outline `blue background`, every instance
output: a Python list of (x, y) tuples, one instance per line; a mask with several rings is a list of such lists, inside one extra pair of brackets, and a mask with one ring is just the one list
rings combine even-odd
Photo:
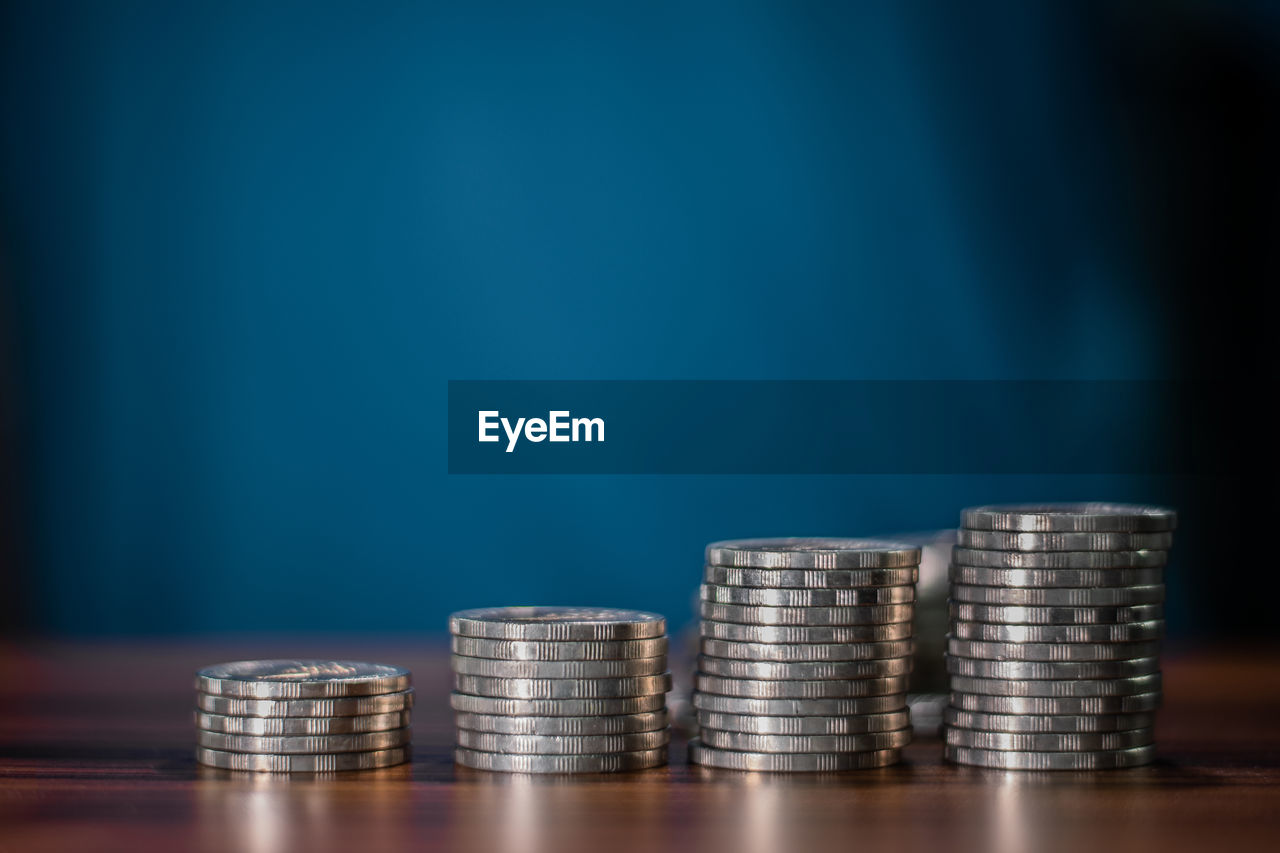
[[(220, 4), (20, 2), (7, 5), (0, 31), (4, 123), (0, 163), (5, 335), (15, 507), (15, 616), (36, 631), (85, 634), (260, 630), (441, 631), (450, 609), (508, 603), (601, 603), (687, 615), (706, 541), (737, 536), (877, 533), (954, 526), (961, 506), (999, 499), (1180, 500), (1179, 482), (1135, 477), (450, 476), (446, 472), (447, 379), (1145, 379), (1175, 374), (1177, 319), (1146, 255), (1141, 141), (1112, 77), (1108, 52), (1152, 23), (1135, 7), (1037, 3)], [(1180, 13), (1235, 32), (1275, 20), (1262, 4), (1215, 12), (1184, 3)]]

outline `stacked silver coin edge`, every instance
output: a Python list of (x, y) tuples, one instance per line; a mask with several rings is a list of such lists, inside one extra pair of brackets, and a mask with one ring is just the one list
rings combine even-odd
[(238, 661), (206, 667), (196, 672), (196, 762), (223, 769), (256, 772), (311, 773), (371, 769), (399, 764), (409, 759), (413, 694), (409, 670), (383, 664), (330, 660), (275, 659)]
[(700, 598), (700, 653), (693, 700), (700, 735), (690, 742), (690, 762), (710, 767), (761, 772), (829, 772), (883, 767), (897, 762), (912, 736), (906, 693), (912, 659), (914, 602), (921, 554), (919, 547), (881, 540), (791, 539), (720, 542), (707, 546)]
[(1013, 770), (1093, 770), (1140, 766), (1155, 759), (1154, 714), (1161, 697), (1159, 654), (1163, 628), (1163, 571), (1177, 515), (1161, 507), (1091, 503), (988, 506), (963, 510), (959, 538), (949, 571), (951, 624), (945, 659), (952, 689), (944, 720), (944, 756), (954, 763)]
[(646, 769), (666, 765), (670, 731), (665, 697), (672, 683), (667, 664), (668, 641), (663, 617), (653, 613), (602, 608), (517, 607), (461, 611), (450, 616), (451, 650), (454, 690), (450, 698), (455, 714), (455, 763), (474, 769), (498, 772), (542, 774), (603, 773)]

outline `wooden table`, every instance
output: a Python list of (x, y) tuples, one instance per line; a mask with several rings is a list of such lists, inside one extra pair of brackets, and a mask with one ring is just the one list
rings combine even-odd
[[(451, 761), (448, 661), (442, 642), (385, 642), (226, 643), (0, 645), (0, 850), (354, 850), (358, 853), (415, 848), (469, 851), (683, 850), (796, 851), (835, 849), (1026, 851), (1034, 849), (1280, 851), (1280, 677), (1276, 654), (1225, 650), (1170, 653), (1166, 661), (1166, 704), (1157, 725), (1161, 759), (1154, 766), (1124, 771), (1049, 774), (990, 771), (943, 764), (938, 739), (919, 740), (907, 750), (905, 763), (891, 768), (820, 776), (777, 776), (709, 770), (686, 764), (683, 739), (674, 742), (670, 767), (626, 775), (563, 778), (517, 777), (457, 769)], [(283, 654), (379, 659), (412, 667), (418, 690), (413, 763), (384, 770), (313, 778), (230, 773), (197, 766), (192, 758), (191, 675), (198, 666), (216, 661)]]

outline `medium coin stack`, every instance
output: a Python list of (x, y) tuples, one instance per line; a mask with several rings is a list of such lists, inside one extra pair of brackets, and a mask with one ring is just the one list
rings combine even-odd
[(1155, 507), (1100, 503), (981, 506), (964, 511), (950, 570), (950, 626), (946, 661), (951, 690), (945, 715), (945, 758), (958, 763), (1006, 769), (1106, 769), (1143, 765), (1154, 759), (1154, 713), (1161, 701), (1160, 642), (1163, 635), (1163, 571), (1176, 522), (1174, 511)]
[(690, 760), (702, 765), (741, 770), (785, 772), (839, 771), (895, 764), (912, 735), (905, 693), (912, 664), (915, 587), (921, 555), (919, 547), (892, 542), (848, 539), (771, 539), (711, 543), (707, 548), (700, 607), (701, 650), (692, 701), (701, 733), (690, 744)]
[(481, 770), (527, 773), (594, 773), (638, 770), (666, 764), (670, 736), (665, 694), (671, 689), (665, 619), (657, 614), (628, 610), (564, 607), (509, 607), (460, 611), (450, 617), (454, 687), (450, 702), (456, 713), (456, 763)]
[(233, 770), (276, 772), (323, 772), (388, 767), (408, 760), (413, 693), (409, 671), (396, 666), (346, 661), (314, 660), (261, 660), (226, 663), (200, 669), (195, 676), (198, 763)]

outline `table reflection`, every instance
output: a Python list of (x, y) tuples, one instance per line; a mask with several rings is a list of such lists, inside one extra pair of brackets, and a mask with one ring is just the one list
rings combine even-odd
[(410, 764), (380, 769), (329, 774), (285, 774), (253, 773), (200, 767), (195, 787), (197, 834), (202, 849), (219, 850), (234, 849), (257, 853), (273, 853), (284, 850), (360, 850), (365, 844), (377, 846), (394, 839), (388, 837), (412, 796)]
[[(675, 850), (765, 852), (838, 848), (844, 850), (983, 850), (995, 853), (1095, 849), (1098, 838), (1107, 838), (1108, 849), (1144, 850), (1152, 836), (1151, 794), (1154, 787), (1209, 795), (1215, 786), (1213, 778), (1156, 766), (1125, 771), (1083, 773), (1026, 773), (938, 764), (939, 743), (914, 744), (903, 764), (874, 770), (816, 774), (764, 774), (688, 766), (678, 759), (674, 765), (633, 773), (557, 776), (490, 773), (451, 765), (444, 752), (428, 752), (423, 762), (368, 772), (292, 777), (201, 768), (195, 788), (199, 848), (256, 852), (422, 848), (513, 853), (558, 853)], [(1203, 832), (1165, 833), (1162, 851), (1204, 848)], [(1159, 818), (1167, 826), (1196, 811), (1203, 796), (1195, 795)]]
[(482, 850), (500, 853), (571, 853), (582, 850), (654, 849), (669, 846), (671, 800), (677, 793), (670, 785), (670, 768), (665, 767), (625, 774), (563, 776), (493, 773), (457, 767), (455, 782), (466, 805), (450, 814), (447, 848), (463, 850)]
[(984, 789), (989, 795), (967, 800), (978, 805), (968, 823), (980, 848), (998, 853), (1023, 853), (1028, 850), (1077, 850), (1095, 843), (1101, 832), (1112, 849), (1143, 850), (1152, 836), (1149, 814), (1138, 807), (1154, 782), (1158, 771), (1148, 768), (1108, 771), (1054, 772), (1027, 772), (972, 768), (956, 768), (956, 779)]

